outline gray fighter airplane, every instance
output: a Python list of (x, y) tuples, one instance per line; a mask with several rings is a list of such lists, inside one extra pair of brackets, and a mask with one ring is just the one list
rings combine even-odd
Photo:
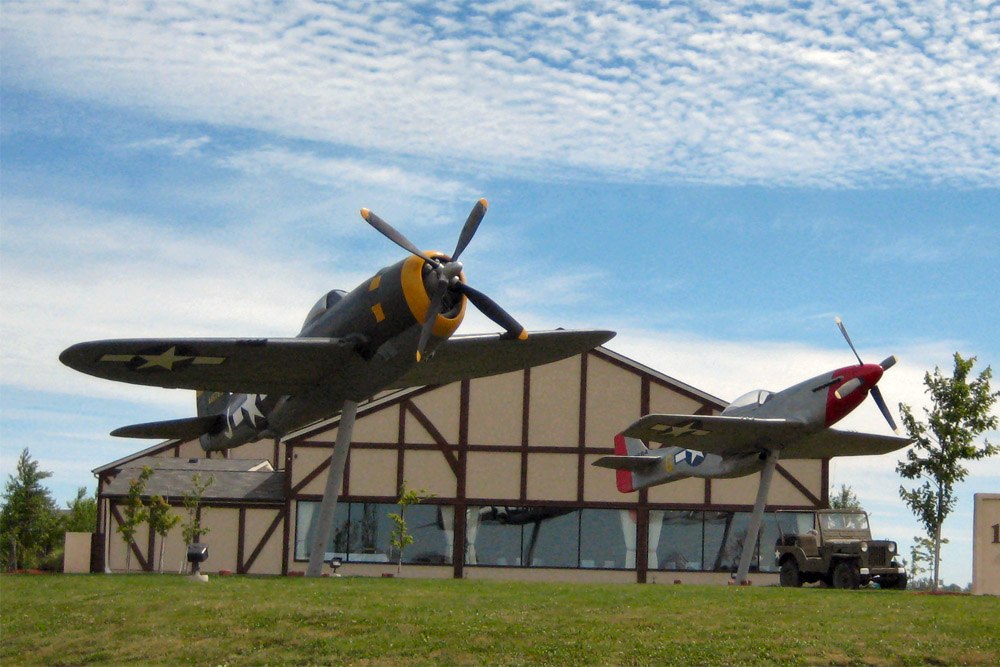
[[(528, 332), (491, 298), (467, 284), (459, 257), (475, 234), (488, 206), (481, 198), (468, 216), (452, 255), (421, 251), (397, 230), (366, 208), (360, 211), (367, 222), (411, 255), (381, 270), (350, 292), (334, 289), (321, 298), (309, 313), (295, 338), (178, 338), (105, 340), (74, 344), (59, 356), (64, 364), (84, 373), (119, 382), (197, 390), (197, 417), (132, 425), (116, 429), (111, 435), (139, 438), (199, 439), (204, 451), (228, 449), (263, 438), (278, 438), (312, 422), (342, 414), (309, 566), (309, 575), (318, 577), (340, 486), (358, 403), (388, 389), (445, 383), (508, 372), (551, 362), (583, 352), (609, 340), (615, 332), (601, 330)], [(468, 301), (505, 330), (504, 334), (452, 336), (463, 319)]]
[[(866, 364), (862, 362), (841, 320), (836, 318), (837, 324), (858, 360), (858, 365), (836, 369), (778, 392), (755, 390), (736, 399), (718, 415), (685, 415), (651, 414), (638, 419), (615, 438), (615, 455), (600, 457), (593, 465), (616, 470), (618, 490), (625, 493), (689, 477), (710, 478), (733, 478), (761, 472), (760, 482), (744, 548), (736, 574), (738, 584), (746, 580), (774, 470), (779, 456), (792, 459), (823, 459), (839, 456), (877, 455), (893, 451), (912, 444), (909, 438), (835, 430), (830, 427), (855, 409), (870, 394), (894, 432), (898, 430), (877, 385), (884, 372), (896, 363), (897, 357), (890, 356), (879, 364)], [(642, 440), (666, 445), (656, 449), (648, 449)]]

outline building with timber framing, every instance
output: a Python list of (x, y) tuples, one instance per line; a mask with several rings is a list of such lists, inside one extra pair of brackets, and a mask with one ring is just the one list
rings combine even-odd
[[(740, 553), (759, 476), (714, 480), (691, 478), (630, 494), (617, 491), (614, 471), (591, 466), (592, 460), (613, 452), (613, 436), (638, 417), (652, 412), (718, 414), (727, 403), (601, 346), (582, 355), (532, 369), (445, 385), (414, 388), (383, 394), (359, 407), (332, 539), (326, 554), (342, 556), (341, 575), (375, 576), (396, 570), (389, 536), (400, 485), (427, 491), (424, 501), (407, 509), (406, 522), (416, 541), (404, 551), (403, 576), (591, 581), (721, 583), (728, 581)], [(312, 518), (317, 512), (339, 421), (336, 417), (276, 440), (262, 441), (206, 457), (197, 441), (167, 441), (98, 468), (99, 528), (91, 563), (94, 571), (124, 571), (125, 545), (115, 530), (129, 483), (146, 464), (155, 469), (146, 494), (165, 496), (179, 514), (194, 472), (215, 479), (204, 494), (201, 511), (210, 555), (202, 571), (281, 575), (305, 572)], [(778, 509), (814, 509), (828, 506), (829, 460), (784, 460), (779, 462), (753, 568), (755, 582), (777, 581), (772, 548), (778, 533), (771, 511)], [(143, 525), (132, 546), (132, 563), (146, 570), (158, 570), (159, 539)], [(163, 570), (177, 570), (184, 561), (185, 547), (178, 527), (166, 539)]]

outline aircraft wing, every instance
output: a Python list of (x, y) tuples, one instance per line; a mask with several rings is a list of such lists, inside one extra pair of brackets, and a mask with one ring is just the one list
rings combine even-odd
[(505, 373), (552, 362), (581, 353), (604, 343), (615, 335), (613, 331), (593, 330), (556, 330), (550, 331), (530, 332), (525, 340), (504, 338), (501, 334), (454, 336), (442, 342), (431, 357), (415, 365), (388, 388), (401, 388), (424, 385), (445, 384), (461, 380)]
[(824, 429), (786, 447), (780, 455), (784, 458), (827, 458), (839, 456), (857, 456), (885, 454), (903, 448), (915, 442), (910, 438), (828, 429)]
[(328, 338), (213, 339), (126, 339), (86, 342), (71, 346), (60, 355), (60, 360), (73, 369), (101, 378), (135, 384), (174, 388), (254, 394), (294, 394), (309, 389), (332, 374), (341, 373), (356, 364), (361, 369), (363, 362), (350, 341)]
[(730, 456), (757, 452), (770, 447), (778, 447), (804, 436), (805, 428), (801, 422), (783, 419), (758, 419), (743, 417), (700, 415), (650, 414), (641, 418), (624, 430), (625, 436), (722, 456)]
[(622, 433), (627, 436), (722, 456), (730, 456), (757, 452), (772, 447), (778, 448), (783, 459), (820, 459), (843, 456), (877, 455), (897, 450), (913, 442), (908, 438), (826, 429), (809, 434), (801, 422), (782, 419), (758, 419), (743, 417), (651, 414), (636, 421)]

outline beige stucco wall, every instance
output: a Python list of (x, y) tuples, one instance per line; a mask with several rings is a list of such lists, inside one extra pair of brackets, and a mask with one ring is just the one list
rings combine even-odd
[(469, 443), (474, 444), (498, 446), (509, 445), (520, 445), (522, 438), (522, 424), (524, 373), (516, 372), (487, 378), (477, 379), (470, 384)]
[(587, 377), (587, 410), (585, 444), (589, 447), (612, 447), (615, 435), (641, 416), (641, 378), (605, 360), (592, 356), (588, 360)]
[[(580, 358), (571, 358), (562, 361), (531, 369), (530, 378), (531, 383), (529, 407), (529, 434), (528, 441), (530, 446), (578, 447), (577, 433), (579, 420)], [(571, 439), (566, 436), (570, 433), (574, 434)]]
[[(202, 524), (207, 530), (200, 540), (209, 545), (209, 557), (201, 566), (202, 571), (209, 573), (224, 570), (237, 571), (239, 528), (239, 509), (234, 507), (220, 507), (202, 506)], [(244, 538), (244, 560), (248, 559), (279, 511), (275, 508), (247, 508)], [(183, 539), (181, 524), (177, 524), (168, 534), (163, 546), (162, 571), (168, 573), (187, 569), (187, 546)], [(278, 574), (281, 570), (281, 558), (282, 530), (280, 524), (270, 537), (248, 573)], [(125, 544), (115, 529), (117, 523), (112, 517), (110, 532), (113, 533), (108, 542), (109, 554), (107, 565), (112, 572), (125, 572)], [(136, 532), (135, 542), (145, 558), (150, 559), (148, 552), (148, 524), (143, 524)], [(152, 571), (160, 571), (160, 537), (156, 536), (151, 559)], [(174, 507), (171, 512), (186, 521), (187, 515), (183, 507)], [(131, 572), (141, 571), (139, 564), (133, 553)], [(88, 542), (88, 567), (89, 563), (89, 546)]]
[(972, 593), (976, 595), (1000, 595), (1000, 526), (1000, 494), (979, 493), (974, 495), (973, 572)]

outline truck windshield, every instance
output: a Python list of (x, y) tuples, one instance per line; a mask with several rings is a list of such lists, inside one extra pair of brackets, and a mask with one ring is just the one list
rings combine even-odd
[(825, 531), (852, 530), (867, 530), (868, 526), (867, 515), (859, 513), (829, 513), (820, 515), (821, 528)]

